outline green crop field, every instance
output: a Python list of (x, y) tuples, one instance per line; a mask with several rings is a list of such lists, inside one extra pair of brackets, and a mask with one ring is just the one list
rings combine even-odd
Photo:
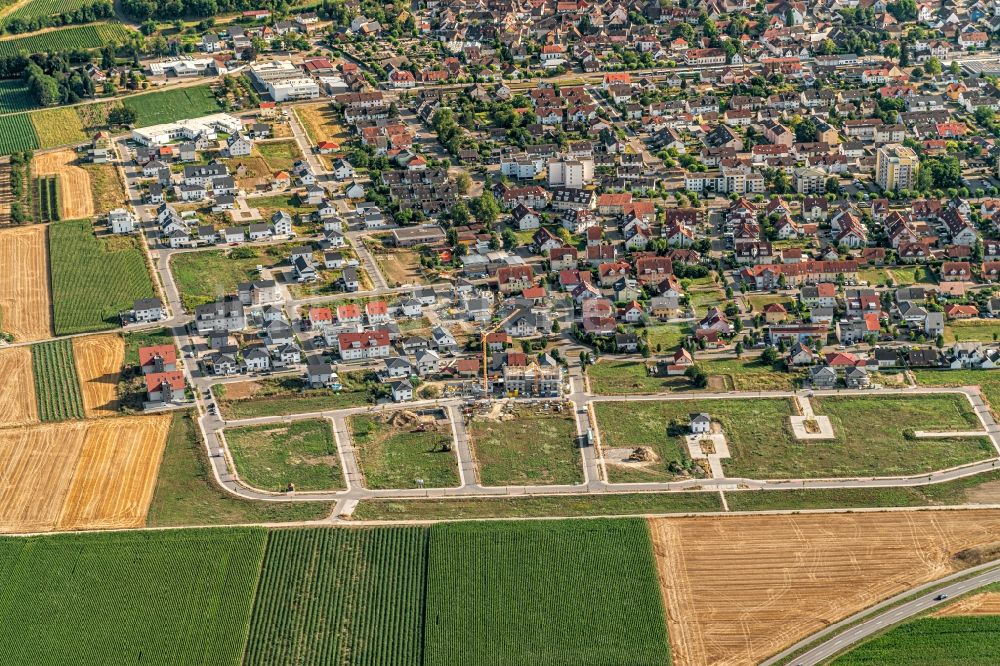
[(39, 147), (39, 142), (28, 113), (21, 113), (4, 116), (0, 116), (0, 155), (9, 155), (13, 153), (33, 150)]
[(266, 542), (266, 532), (259, 529), (129, 532), (0, 539), (0, 623), (0, 663), (39, 666), (74, 664), (239, 665), (249, 625), (252, 602)]
[(222, 111), (209, 86), (205, 85), (161, 91), (128, 97), (123, 100), (123, 105), (135, 111), (137, 115), (137, 126), (147, 126), (171, 122), (184, 118), (192, 118)]
[(57, 52), (73, 50), (89, 50), (98, 49), (109, 43), (125, 44), (136, 33), (120, 23), (110, 23), (99, 23), (65, 28), (9, 39), (0, 40), (0, 56), (12, 56), (24, 51), (31, 53), (40, 52)]
[(37, 104), (26, 83), (19, 79), (0, 81), (0, 113), (9, 113), (34, 108)]
[(397, 426), (392, 424), (392, 419), (376, 415), (360, 415), (349, 418), (348, 424), (367, 489), (417, 488), (416, 479), (422, 479), (424, 487), (454, 487), (460, 484), (456, 455), (452, 450), (452, 434), (448, 424), (419, 429), (415, 424)]
[(86, 107), (79, 106), (75, 107), (61, 107), (38, 110), (31, 113), (30, 118), (38, 140), (38, 147), (43, 149), (86, 142), (88, 138), (78, 111)]
[(32, 345), (32, 363), (39, 417), (43, 421), (55, 421), (84, 418), (83, 399), (76, 368), (71, 340), (66, 339), (46, 342)]
[(527, 664), (619, 664), (660, 666), (671, 663), (663, 609), (647, 522), (640, 520), (594, 520), (583, 521), (439, 524), (431, 529), (428, 566), (424, 664), (429, 666)]
[(159, 471), (154, 493), (147, 516), (147, 524), (151, 527), (242, 524), (263, 522), (272, 523), (318, 520), (328, 517), (333, 507), (333, 502), (272, 502), (243, 499), (223, 490), (215, 481), (201, 435), (189, 411), (174, 411)]
[(89, 220), (75, 220), (57, 223), (49, 226), (49, 245), (55, 334), (62, 335), (114, 328), (118, 325), (118, 312), (130, 308), (136, 299), (156, 296), (139, 239), (131, 237), (96, 237)]
[(836, 666), (872, 666), (890, 664), (897, 666), (977, 666), (1000, 663), (1000, 616), (988, 616), (925, 617), (904, 624), (863, 644), (831, 662)]
[(330, 423), (323, 419), (309, 419), (295, 422), (231, 428), (224, 432), (240, 477), (251, 486), (272, 491), (283, 491), (292, 483), (296, 490), (337, 490), (345, 487), (338, 454)]
[(419, 666), (422, 662), (422, 637), (428, 530), (420, 528), (278, 530), (270, 534), (244, 659), (244, 666), (291, 664), (306, 666), (325, 664), (353, 664), (371, 666)]

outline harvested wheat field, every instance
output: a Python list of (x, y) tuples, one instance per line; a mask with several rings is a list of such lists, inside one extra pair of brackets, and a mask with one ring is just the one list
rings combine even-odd
[(39, 422), (32, 367), (32, 357), (30, 347), (14, 347), (0, 350), (0, 378), (3, 378), (3, 390), (0, 390), (0, 428), (24, 425)]
[(964, 565), (953, 555), (964, 550), (1000, 541), (1000, 510), (755, 516), (684, 519), (654, 519), (650, 521), (675, 665), (680, 666), (757, 664), (765, 658), (832, 623), (888, 597), (960, 569)]
[(16, 341), (33, 341), (50, 337), (52, 332), (52, 315), (50, 295), (46, 227), (37, 225), (0, 230), (0, 267), (16, 267), (17, 270), (6, 270), (0, 282), (0, 331), (12, 334)]
[(932, 616), (937, 617), (964, 616), (985, 616), (1000, 615), (1000, 592), (985, 592), (973, 595), (949, 605), (944, 608), (933, 613)]
[(67, 529), (137, 527), (143, 524), (154, 487), (170, 421), (170, 415), (151, 416), (69, 422), (0, 430), (0, 533), (40, 532)]
[(32, 171), (35, 176), (55, 175), (59, 178), (60, 219), (65, 220), (87, 218), (96, 215), (91, 188), (90, 173), (72, 163), (78, 158), (72, 149), (64, 149), (51, 152), (36, 154), (32, 161)]
[(13, 429), (0, 430), (0, 533), (46, 531), (55, 529), (72, 481), (87, 430), (87, 424), (80, 421)]
[(89, 426), (72, 484), (57, 524), (58, 530), (125, 528), (142, 526), (152, 497), (171, 419), (170, 414), (96, 421)]
[(73, 350), (83, 395), (85, 416), (91, 418), (115, 415), (118, 411), (117, 386), (124, 361), (124, 341), (117, 333), (73, 338)]

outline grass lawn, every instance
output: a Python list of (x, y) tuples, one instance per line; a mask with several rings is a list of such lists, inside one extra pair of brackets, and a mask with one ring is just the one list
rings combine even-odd
[(369, 381), (372, 377), (362, 371), (340, 373), (343, 389), (337, 392), (327, 389), (309, 389), (300, 377), (277, 377), (256, 381), (246, 382), (238, 397), (227, 396), (226, 384), (213, 385), (212, 389), (225, 417), (229, 419), (251, 418), (257, 416), (275, 416), (322, 410), (333, 410), (370, 404)]
[(721, 423), (734, 455), (737, 443), (743, 442), (743, 446), (765, 446), (770, 442), (791, 437), (785, 433), (792, 410), (790, 400), (778, 399), (692, 400), (596, 403), (595, 408), (603, 449), (648, 447), (656, 453), (658, 460), (643, 467), (624, 466), (607, 464), (608, 482), (620, 483), (669, 480), (677, 477), (679, 470), (690, 467), (683, 435), (667, 436), (667, 428), (671, 421), (686, 427), (691, 413), (706, 412)]
[(266, 161), (268, 165), (273, 171), (284, 170), (290, 170), (295, 162), (303, 157), (294, 139), (288, 141), (258, 142), (254, 145), (254, 150)]
[[(796, 386), (796, 380), (802, 376), (796, 373), (776, 372), (772, 366), (760, 363), (756, 358), (742, 359), (696, 360), (697, 364), (710, 376), (710, 388), (725, 390), (747, 391), (770, 390), (793, 390)], [(716, 383), (711, 381), (711, 377), (720, 377)]]
[(454, 487), (460, 484), (450, 425), (436, 423), (421, 431), (417, 423), (393, 422), (392, 415), (360, 415), (349, 418), (349, 427), (354, 444), (357, 449), (358, 461), (365, 478), (365, 486), (372, 489), (418, 488), (415, 479), (422, 479), (425, 487)]
[(847, 508), (915, 507), (920, 506), (954, 506), (968, 504), (994, 503), (997, 495), (996, 489), (1000, 478), (1000, 469), (945, 482), (912, 487), (773, 490), (763, 490), (727, 492), (726, 498), (731, 511), (793, 510)]
[(779, 303), (787, 307), (793, 302), (793, 298), (786, 294), (749, 294), (743, 297), (754, 313), (762, 313), (765, 306), (774, 303)]
[(356, 520), (451, 520), (466, 519), (591, 516), (660, 514), (665, 513), (716, 512), (722, 509), (719, 495), (715, 492), (683, 492), (679, 493), (637, 493), (633, 494), (553, 496), (416, 500), (362, 500), (351, 517)]
[(697, 291), (693, 290), (688, 292), (690, 303), (694, 309), (696, 316), (701, 317), (705, 316), (709, 308), (716, 306), (721, 306), (725, 300), (725, 293), (720, 289), (716, 287)]
[(138, 118), (136, 126), (141, 127), (172, 122), (184, 118), (194, 118), (221, 111), (220, 105), (208, 85), (159, 91), (125, 98), (122, 105), (136, 111)]
[(906, 267), (896, 267), (888, 269), (897, 286), (904, 286), (917, 283), (934, 284), (937, 282), (931, 273), (925, 267), (919, 266), (908, 266)]
[(333, 508), (333, 502), (305, 502), (285, 503), (252, 501), (236, 497), (221, 489), (215, 482), (202, 440), (189, 411), (174, 413), (163, 456), (152, 501), (147, 516), (147, 526), (154, 527), (194, 525), (220, 525), (265, 522), (287, 522), (319, 520), (329, 515)]
[(981, 616), (922, 617), (905, 623), (871, 639), (831, 662), (832, 666), (863, 666), (881, 664), (936, 666), (975, 666), (1000, 663), (1000, 615), (985, 615)]
[(478, 464), (481, 483), (487, 486), (573, 484), (582, 482), (582, 460), (576, 445), (576, 431), (572, 411), (568, 409), (555, 413), (530, 405), (514, 407), (514, 418), (501, 421), (483, 417), (475, 418), (468, 424), (468, 430)]
[(918, 384), (928, 386), (979, 386), (984, 397), (994, 410), (1000, 409), (1000, 370), (947, 370), (925, 369), (913, 369), (912, 372)]
[(293, 484), (296, 490), (337, 490), (345, 487), (339, 456), (330, 423), (323, 419), (311, 419), (284, 424), (270, 424), (226, 429), (225, 435), (239, 475), (249, 485), (265, 490), (283, 491)]
[[(993, 448), (986, 436), (945, 439), (907, 438), (903, 433), (908, 430), (978, 430), (982, 427), (964, 396), (949, 394), (903, 396), (834, 396), (811, 399), (815, 414), (829, 416), (837, 439), (831, 442), (813, 442), (803, 446), (797, 443), (790, 443), (792, 451), (801, 451), (801, 455), (791, 455), (784, 449), (757, 448), (741, 462), (738, 457), (724, 465), (729, 472), (734, 468), (758, 474), (768, 469), (776, 471), (781, 478), (805, 476), (904, 475), (924, 473), (991, 457)], [(763, 466), (750, 461), (761, 460)]]
[(869, 286), (882, 286), (886, 285), (889, 277), (889, 274), (887, 270), (883, 268), (871, 268), (858, 271), (858, 280), (867, 282)]
[(609, 395), (630, 394), (651, 394), (689, 388), (690, 384), (684, 376), (664, 378), (650, 376), (644, 363), (633, 361), (615, 361), (606, 359), (589, 366), (586, 371), (589, 378), (590, 389), (595, 394)]
[(945, 329), (945, 343), (952, 343), (959, 341), (992, 342), (1000, 340), (1000, 320), (989, 319), (981, 320), (958, 320), (949, 322)]
[(658, 352), (661, 351), (665, 352), (679, 348), (683, 340), (690, 332), (690, 325), (686, 323), (668, 323), (664, 324), (656, 324), (645, 327), (648, 334), (648, 342), (651, 349)]
[(675, 469), (685, 466), (682, 436), (667, 438), (665, 430), (671, 421), (686, 424), (691, 413), (706, 412), (723, 426), (732, 457), (721, 461), (727, 476), (763, 479), (912, 475), (989, 458), (994, 450), (985, 436), (947, 439), (906, 439), (904, 430), (962, 430), (979, 429), (978, 420), (963, 397), (951, 395), (924, 396), (838, 396), (812, 399), (814, 413), (831, 417), (836, 440), (801, 442), (793, 437), (788, 417), (793, 413), (790, 399), (693, 400), (597, 404), (597, 417), (604, 449), (646, 446), (656, 451), (660, 461), (645, 468), (608, 465), (609, 482), (657, 481), (675, 477), (668, 467), (673, 461)]
[(162, 345), (174, 345), (175, 341), (170, 330), (164, 328), (139, 331), (130, 331), (122, 334), (125, 345), (125, 353), (123, 362), (125, 366), (137, 366), (139, 362), (138, 351), (139, 347)]
[(285, 260), (293, 244), (282, 244), (258, 248), (239, 248), (235, 250), (216, 250), (188, 252), (171, 255), (170, 269), (181, 295), (185, 309), (192, 310), (199, 305), (212, 302), (221, 294), (234, 292), (239, 283), (259, 278), (256, 265), (271, 267)]

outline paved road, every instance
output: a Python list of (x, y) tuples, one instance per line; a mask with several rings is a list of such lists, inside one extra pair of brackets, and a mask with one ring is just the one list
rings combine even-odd
[[(762, 663), (761, 666), (770, 666), (823, 637), (870, 616), (856, 625), (834, 636), (790, 662), (797, 666), (812, 666), (821, 664), (865, 639), (905, 620), (947, 602), (936, 598), (942, 594), (953, 598), (993, 583), (1000, 582), (1000, 568), (995, 561), (964, 570), (945, 578), (930, 582), (891, 598), (847, 618), (801, 641)], [(963, 577), (976, 570), (984, 570), (981, 574), (933, 590), (908, 602), (896, 605), (900, 601), (922, 591), (939, 585), (944, 581)], [(886, 612), (871, 615), (884, 607)]]

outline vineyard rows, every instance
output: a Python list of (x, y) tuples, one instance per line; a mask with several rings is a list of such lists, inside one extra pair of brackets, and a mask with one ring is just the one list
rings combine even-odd
[(37, 222), (45, 222), (58, 221), (60, 208), (59, 201), (58, 180), (56, 176), (51, 175), (35, 178), (34, 217)]
[(76, 367), (71, 340), (56, 340), (32, 345), (32, 364), (39, 418), (43, 421), (55, 421), (84, 418), (83, 399)]
[(5, 25), (15, 19), (26, 21), (58, 14), (67, 14), (81, 8), (92, 4), (95, 0), (27, 0), (29, 1), (17, 7), (3, 18), (1, 24)]
[(156, 296), (139, 239), (129, 237), (96, 237), (91, 223), (87, 220), (74, 220), (56, 223), (49, 228), (50, 263), (55, 334), (62, 335), (113, 328), (117, 326), (119, 312), (130, 308), (136, 299)]
[(187, 666), (193, 664), (239, 666), (267, 535), (263, 529), (220, 529), (212, 530), (88, 534), (0, 539), (0, 583), (4, 603), (0, 607), (0, 665), (63, 666), (67, 664), (147, 664), (161, 666)]
[(244, 660), (245, 666), (279, 664), (317, 665), (322, 664), (350, 664), (354, 666), (404, 666), (421, 664), (422, 647), (421, 630), (425, 583), (427, 530), (407, 527), (378, 529), (307, 529), (274, 531), (270, 535)]
[(98, 23), (59, 29), (11, 39), (0, 40), (0, 56), (13, 56), (23, 51), (31, 53), (42, 52), (59, 52), (79, 49), (84, 50), (98, 49), (109, 43), (124, 44), (128, 42), (133, 32), (120, 23)]

